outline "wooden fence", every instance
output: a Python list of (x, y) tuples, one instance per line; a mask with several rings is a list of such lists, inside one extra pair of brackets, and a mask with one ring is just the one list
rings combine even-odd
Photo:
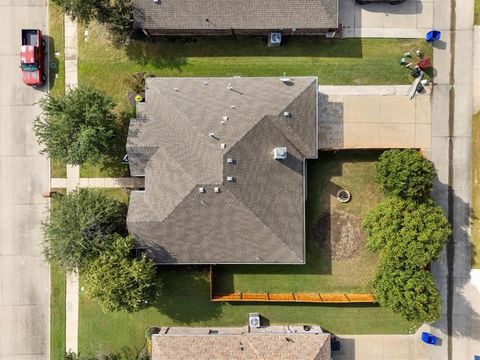
[(211, 293), (211, 300), (215, 302), (284, 302), (307, 303), (371, 303), (375, 302), (375, 297), (371, 294), (344, 294), (322, 293), (287, 293), (283, 294), (273, 293), (241, 293), (219, 294), (215, 294)]
[(332, 304), (337, 303), (374, 303), (376, 300), (373, 294), (363, 293), (346, 294), (324, 293), (318, 293), (314, 292), (308, 293), (241, 293), (215, 294), (213, 266), (210, 266), (210, 293), (211, 301), (218, 302), (280, 302), (303, 303), (328, 303)]

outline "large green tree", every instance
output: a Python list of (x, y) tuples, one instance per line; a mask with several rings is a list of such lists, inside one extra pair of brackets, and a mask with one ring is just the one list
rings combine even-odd
[(86, 269), (85, 278), (85, 285), (87, 295), (98, 300), (101, 306), (104, 311), (123, 311), (132, 312), (148, 306), (158, 287), (155, 277), (155, 266), (151, 260), (143, 256), (138, 260), (132, 257), (131, 253), (133, 245), (133, 239), (130, 237), (123, 237), (117, 234), (111, 234), (109, 238), (110, 247), (91, 262)]
[(419, 199), (428, 196), (432, 188), (433, 181), (436, 175), (436, 171), (432, 162), (426, 159), (417, 151), (413, 149), (400, 150), (395, 149), (386, 151), (379, 157), (379, 161), (376, 164), (376, 180), (383, 188), (386, 193), (392, 195), (396, 195), (405, 198)]
[(99, 18), (103, 18), (108, 11), (109, 5), (109, 0), (53, 0), (53, 2), (60, 6), (65, 12), (73, 18), (86, 25), (91, 21)]
[(367, 237), (367, 247), (373, 251), (381, 251), (383, 256), (388, 257), (391, 262), (408, 269), (423, 269), (431, 262), (437, 259), (451, 233), (450, 226), (441, 208), (435, 205), (430, 198), (421, 203), (396, 197), (390, 197), (375, 208), (365, 217), (363, 224)]
[(124, 222), (125, 206), (117, 201), (109, 197), (98, 190), (88, 189), (81, 189), (64, 196), (57, 196), (51, 209), (50, 214), (44, 223), (45, 240), (43, 246), (45, 255), (48, 261), (56, 263), (68, 270), (81, 269), (90, 261), (110, 246), (111, 239), (107, 235), (117, 231), (124, 231)]
[(375, 295), (380, 305), (387, 307), (400, 314), (406, 319), (410, 321), (427, 322), (433, 322), (438, 320), (440, 316), (441, 306), (441, 301), (439, 293), (432, 276), (430, 272), (422, 270), (413, 271), (396, 268), (388, 262), (384, 262), (379, 268), (372, 283)]
[(63, 96), (47, 95), (41, 102), (42, 114), (35, 120), (34, 130), (39, 142), (43, 147), (42, 152), (47, 154), (53, 159), (75, 165), (82, 164), (86, 162), (94, 163), (102, 160), (114, 145), (116, 116), (114, 112), (115, 105), (112, 99), (94, 88), (88, 87), (79, 87), (69, 91)]

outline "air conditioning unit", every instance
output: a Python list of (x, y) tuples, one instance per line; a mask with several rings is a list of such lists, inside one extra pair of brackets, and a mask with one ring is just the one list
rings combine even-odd
[(220, 188), (218, 187), (214, 187), (214, 192), (216, 193), (220, 193)]
[(249, 313), (249, 318), (248, 316), (249, 322), (248, 320), (249, 327), (256, 328), (260, 328), (261, 326), (261, 321), (260, 314), (258, 313)]
[(206, 191), (207, 190), (203, 187), (199, 187), (199, 189), (198, 187), (199, 193), (205, 193)]
[(227, 181), (231, 182), (235, 181), (234, 180), (233, 176), (227, 176)]
[(227, 163), (229, 164), (233, 164), (234, 163), (234, 159), (232, 158), (227, 158)]

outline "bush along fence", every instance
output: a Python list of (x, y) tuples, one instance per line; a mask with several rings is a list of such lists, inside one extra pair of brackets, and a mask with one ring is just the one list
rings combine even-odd
[(279, 302), (302, 303), (327, 303), (331, 304), (338, 303), (375, 303), (376, 300), (373, 294), (363, 293), (350, 294), (338, 293), (320, 293), (316, 292), (300, 293), (243, 293), (239, 292), (231, 293), (215, 293), (214, 278), (214, 273), (213, 266), (210, 266), (210, 299), (214, 302)]

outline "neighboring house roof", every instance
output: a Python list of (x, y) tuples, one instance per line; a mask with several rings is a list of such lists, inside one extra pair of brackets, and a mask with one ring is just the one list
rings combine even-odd
[[(146, 248), (149, 256), (157, 263), (304, 263), (304, 158), (315, 158), (317, 154), (316, 116), (317, 98), (317, 78), (294, 78), (291, 83), (285, 84), (277, 78), (148, 78), (146, 82), (146, 102), (137, 106), (137, 118), (131, 120), (127, 144), (131, 174), (135, 176), (145, 176), (145, 191), (135, 191), (131, 193), (127, 223), (129, 231), (136, 239), (139, 246)], [(288, 154), (286, 160), (274, 160), (272, 152), (276, 147), (286, 147)]]
[(228, 333), (229, 329), (220, 329), (218, 333), (202, 333), (193, 328), (188, 328), (181, 332), (152, 335), (152, 360), (188, 360), (192, 359), (205, 360), (235, 360), (239, 359), (250, 360), (258, 359), (267, 360), (287, 359), (292, 360), (330, 360), (331, 353), (330, 342), (330, 333), (293, 333), (283, 332), (279, 333), (245, 332)]
[(338, 28), (338, 0), (242, 0), (161, 0), (156, 3), (151, 0), (134, 0), (134, 18), (136, 27), (147, 29), (209, 30), (216, 29), (244, 29), (248, 30), (259, 29), (319, 29)]

